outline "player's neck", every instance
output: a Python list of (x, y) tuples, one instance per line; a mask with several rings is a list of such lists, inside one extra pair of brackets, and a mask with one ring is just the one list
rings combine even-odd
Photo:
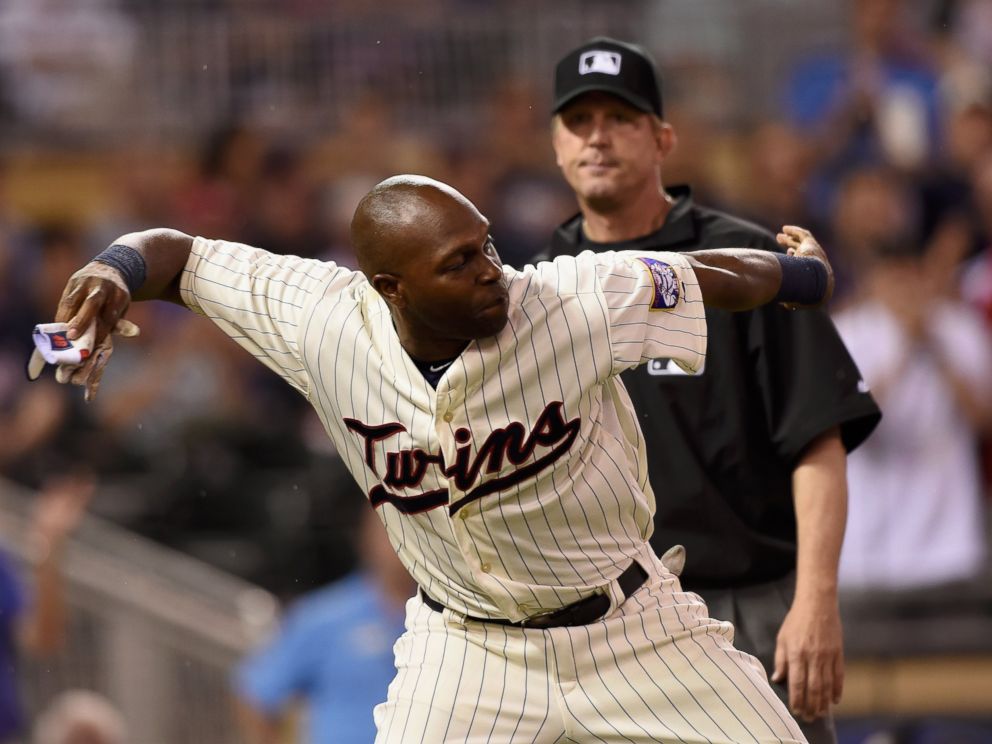
[(641, 197), (613, 206), (604, 207), (586, 202), (580, 204), (583, 217), (583, 233), (586, 238), (595, 242), (608, 243), (631, 240), (651, 234), (663, 225), (674, 202), (666, 192), (652, 190), (643, 193)]
[(427, 362), (446, 361), (459, 356), (463, 350), (467, 347), (469, 342), (462, 339), (443, 338), (427, 331), (416, 324), (408, 322), (400, 313), (392, 312), (393, 324), (402, 347), (412, 359)]

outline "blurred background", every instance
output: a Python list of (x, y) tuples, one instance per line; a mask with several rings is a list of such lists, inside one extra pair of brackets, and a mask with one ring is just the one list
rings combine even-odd
[[(544, 245), (554, 227), (578, 209), (555, 165), (548, 132), (553, 65), (564, 52), (592, 35), (607, 34), (644, 44), (660, 62), (666, 115), (680, 139), (663, 172), (666, 185), (690, 182), (697, 199), (775, 229), (786, 222), (811, 227), (832, 256), (840, 280), (832, 311), (887, 419), (851, 463), (851, 521), (841, 569), (849, 675), (838, 719), (842, 742), (992, 742), (992, 572), (988, 553), (992, 402), (992, 2), (988, 0), (423, 0), (1, 0), (0, 23), (0, 541), (12, 582), (41, 597), (40, 567), (56, 559), (63, 623), (50, 642), (2, 650), (0, 662), (16, 665), (24, 719), (31, 721), (67, 688), (96, 690), (122, 714), (134, 743), (234, 742), (231, 670), (269, 632), (284, 606), (354, 569), (362, 499), (304, 401), (207, 323), (174, 306), (144, 304), (130, 310), (143, 336), (118, 345), (98, 398), (91, 404), (48, 378), (29, 386), (23, 374), (33, 323), (50, 320), (67, 276), (121, 233), (157, 225), (353, 265), (346, 232), (356, 202), (376, 181), (399, 172), (423, 173), (454, 184), (488, 215), (503, 260), (518, 265)], [(879, 308), (911, 338), (929, 332), (947, 352), (935, 363), (882, 343)], [(12, 599), (0, 612), (6, 626), (20, 605)]]

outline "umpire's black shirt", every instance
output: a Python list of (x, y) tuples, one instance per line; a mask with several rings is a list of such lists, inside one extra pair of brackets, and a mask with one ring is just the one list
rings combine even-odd
[[(652, 544), (659, 555), (676, 542), (686, 546), (687, 560), (681, 580), (688, 589), (742, 586), (781, 578), (796, 568), (796, 525), (791, 483), (792, 471), (807, 446), (820, 434), (838, 425), (848, 452), (862, 442), (878, 422), (880, 413), (827, 313), (821, 310), (790, 311), (774, 304), (739, 314), (707, 307), (708, 347), (704, 371), (700, 376), (687, 376), (663, 358), (622, 374), (646, 438), (650, 479), (658, 502)], [(675, 202), (662, 228), (640, 239), (606, 244), (590, 241), (582, 234), (580, 214), (559, 226), (552, 239), (551, 258), (585, 251), (626, 250), (689, 251), (708, 248), (747, 247), (781, 251), (773, 236), (762, 228), (720, 212), (694, 205), (688, 186), (668, 189)]]

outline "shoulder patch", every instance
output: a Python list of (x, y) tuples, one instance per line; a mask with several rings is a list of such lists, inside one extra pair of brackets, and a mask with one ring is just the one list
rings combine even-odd
[(651, 304), (651, 309), (672, 309), (677, 305), (682, 293), (681, 283), (675, 269), (668, 263), (649, 257), (636, 257), (638, 261), (642, 263), (648, 270), (654, 284), (654, 297)]

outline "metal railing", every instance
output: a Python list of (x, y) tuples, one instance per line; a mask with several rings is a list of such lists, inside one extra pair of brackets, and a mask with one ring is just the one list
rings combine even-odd
[[(237, 740), (228, 680), (232, 667), (274, 623), (278, 604), (268, 592), (189, 557), (160, 546), (89, 515), (68, 544), (63, 565), (70, 619), (64, 650), (53, 658), (23, 660), (21, 672), (27, 710), (34, 714), (58, 692), (73, 686), (103, 692), (122, 711), (134, 742), (142, 744), (234, 744)], [(0, 542), (11, 554), (25, 562), (28, 547), (25, 543), (31, 494), (0, 480)]]
[[(338, 125), (359, 98), (371, 92), (386, 101), (399, 125), (443, 136), (445, 129), (469, 122), (502, 82), (514, 79), (530, 85), (542, 96), (548, 91), (555, 60), (570, 47), (591, 35), (608, 34), (640, 41), (677, 72), (686, 65), (710, 67), (732, 80), (731, 101), (724, 101), (727, 91), (701, 89), (689, 83), (683, 94), (701, 102), (710, 96), (734, 117), (768, 115), (790, 60), (817, 47), (841, 42), (845, 32), (845, 4), (809, 0), (627, 0), (610, 2), (581, 0), (510, 1), (483, 3), (395, 3), (356, 10), (355, 4), (311, 3), (288, 9), (279, 3), (239, 2), (128, 3), (121, 7), (109, 1), (89, 4), (90, 22), (81, 22), (72, 2), (46, 2), (31, 20), (0, 11), (0, 68), (9, 109), (4, 121), (8, 143), (117, 142), (121, 136), (143, 141), (184, 140), (236, 119), (291, 132), (297, 137), (324, 132)], [(25, 52), (18, 56), (19, 45), (3, 44), (4, 39), (23, 40)], [(117, 54), (98, 53), (109, 45)], [(68, 101), (56, 100), (61, 89)]]

